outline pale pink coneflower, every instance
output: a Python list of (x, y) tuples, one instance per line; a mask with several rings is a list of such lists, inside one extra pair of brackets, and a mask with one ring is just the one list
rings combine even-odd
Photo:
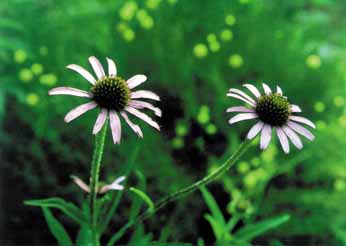
[(247, 135), (247, 139), (252, 139), (260, 133), (260, 148), (265, 149), (267, 148), (271, 140), (273, 128), (275, 130), (284, 152), (289, 153), (290, 149), (289, 144), (289, 140), (299, 149), (303, 149), (303, 144), (298, 134), (303, 136), (312, 141), (314, 138), (313, 134), (307, 129), (299, 124), (297, 123), (305, 124), (315, 129), (315, 125), (311, 121), (303, 117), (295, 115), (296, 113), (300, 113), (301, 111), (300, 107), (290, 103), (283, 93), (280, 87), (278, 85), (276, 92), (272, 92), (269, 86), (263, 83), (264, 95), (262, 95), (254, 85), (247, 84), (242, 85), (249, 90), (255, 98), (251, 97), (242, 91), (240, 90), (231, 88), (227, 94), (227, 96), (235, 98), (247, 103), (250, 107), (238, 106), (228, 108), (226, 112), (235, 112), (239, 113), (230, 119), (228, 123), (232, 124), (241, 121), (253, 119), (258, 119), (258, 121), (250, 130)]
[(86, 79), (92, 85), (89, 92), (69, 87), (58, 87), (50, 90), (48, 95), (68, 95), (87, 98), (91, 101), (81, 105), (68, 112), (64, 120), (68, 123), (92, 109), (99, 107), (100, 111), (93, 128), (93, 134), (97, 134), (102, 128), (109, 116), (111, 130), (114, 144), (120, 143), (121, 135), (121, 124), (119, 114), (131, 128), (139, 137), (144, 137), (140, 127), (132, 122), (128, 116), (128, 113), (141, 119), (154, 128), (160, 130), (159, 125), (147, 115), (139, 110), (142, 109), (148, 109), (153, 111), (156, 116), (161, 117), (162, 113), (160, 109), (142, 99), (160, 100), (159, 96), (151, 91), (143, 90), (131, 91), (136, 87), (145, 82), (147, 78), (145, 75), (136, 75), (125, 81), (125, 80), (117, 75), (117, 67), (112, 59), (107, 58), (108, 66), (108, 75), (106, 75), (102, 65), (96, 57), (90, 56), (89, 61), (97, 77), (96, 79), (85, 69), (78, 65), (72, 64), (66, 67), (78, 73)]

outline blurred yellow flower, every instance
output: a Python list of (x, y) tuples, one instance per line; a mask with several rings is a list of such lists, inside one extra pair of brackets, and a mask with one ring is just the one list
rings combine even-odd
[(314, 69), (318, 69), (321, 65), (322, 61), (321, 63), (321, 58), (317, 55), (309, 55), (306, 60), (306, 64), (309, 68)]
[(146, 6), (150, 9), (156, 9), (159, 5), (161, 2), (161, 0), (147, 0), (146, 2)]
[(344, 98), (340, 96), (337, 96), (334, 98), (334, 102), (335, 106), (340, 107), (344, 105), (345, 103), (345, 99)]
[(175, 129), (176, 135), (181, 137), (185, 136), (188, 132), (188, 129), (186, 125), (182, 123), (181, 123), (177, 124), (177, 125)]
[(53, 74), (45, 74), (41, 76), (40, 76), (39, 80), (41, 84), (49, 86), (51, 86), (55, 85), (57, 81), (57, 77)]
[(33, 74), (31, 70), (27, 68), (23, 68), (25, 69), (21, 69), (19, 73), (19, 76), (20, 80), (24, 82), (28, 82), (32, 80), (33, 78)]
[(27, 53), (23, 50), (17, 50), (16, 52), (15, 50), (14, 57), (14, 61), (18, 63), (22, 63), (25, 62), (26, 58), (27, 60)]
[(214, 124), (210, 123), (209, 123), (206, 128), (206, 132), (210, 135), (214, 135), (217, 131), (217, 128)]
[(229, 65), (234, 68), (238, 68), (242, 66), (243, 64), (243, 60), (242, 56), (241, 56), (238, 54), (233, 54), (235, 55), (231, 55), (229, 58)]
[(241, 174), (243, 174), (249, 171), (250, 169), (249, 164), (245, 161), (241, 161), (237, 166), (237, 171)]
[(225, 29), (221, 31), (220, 36), (221, 40), (226, 42), (232, 40), (233, 38), (233, 32), (229, 29)]
[(218, 41), (217, 40), (217, 38), (215, 34), (213, 33), (211, 33), (207, 35), (207, 41), (210, 43)]
[(316, 102), (314, 106), (315, 111), (320, 113), (324, 111), (325, 109), (325, 104), (322, 102)]
[(173, 148), (176, 149), (180, 149), (184, 146), (184, 142), (182, 138), (178, 137), (174, 138), (171, 142)]
[(197, 116), (197, 119), (200, 124), (205, 124), (209, 122), (210, 120), (210, 114), (209, 107), (205, 105), (202, 105), (199, 110), (199, 112)]
[(225, 23), (230, 26), (233, 26), (236, 22), (236, 17), (234, 15), (230, 14), (228, 15), (227, 15), (225, 19)]
[(316, 128), (320, 130), (326, 129), (327, 125), (324, 121), (319, 120), (319, 121), (316, 122)]
[(136, 2), (134, 1), (127, 1), (122, 7), (120, 10), (119, 14), (122, 19), (128, 21), (130, 21), (134, 16), (138, 8), (138, 6)]
[(131, 29), (130, 28), (126, 29), (123, 33), (123, 38), (128, 42), (129, 42), (133, 41), (135, 37), (135, 32)]
[(346, 127), (346, 115), (341, 115), (343, 116), (340, 116), (338, 120), (340, 125), (344, 127)]
[(37, 105), (39, 101), (39, 96), (35, 93), (29, 93), (26, 97), (26, 102), (28, 105), (33, 106)]
[(43, 71), (43, 66), (41, 64), (35, 63), (31, 66), (31, 72), (32, 70), (33, 74), (38, 75), (42, 73)]
[(197, 44), (196, 44), (193, 50), (193, 52), (196, 57), (201, 59), (202, 58), (206, 57), (208, 54), (208, 49), (206, 45), (201, 43)]
[(217, 41), (215, 41), (211, 43), (210, 42), (209, 47), (212, 52), (216, 52), (220, 50), (221, 47), (219, 42)]
[(346, 184), (345, 180), (339, 179), (338, 179), (334, 181), (334, 188), (335, 190), (340, 191), (345, 190), (346, 186)]

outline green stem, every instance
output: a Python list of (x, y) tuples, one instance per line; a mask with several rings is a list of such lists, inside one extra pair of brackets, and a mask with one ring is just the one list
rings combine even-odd
[(208, 184), (221, 176), (230, 169), (230, 167), (234, 165), (239, 158), (244, 154), (249, 147), (252, 141), (246, 139), (238, 148), (235, 153), (218, 168), (210, 174), (206, 176), (198, 181), (176, 192), (170, 194), (160, 200), (154, 204), (154, 210), (147, 210), (140, 215), (136, 220), (130, 221), (121, 228), (109, 241), (108, 246), (114, 245), (114, 243), (118, 240), (125, 234), (128, 229), (142, 221), (147, 219), (153, 215), (159, 210), (165, 206), (169, 203), (174, 201), (184, 196), (197, 190), (202, 186)]
[(95, 140), (95, 144), (92, 161), (91, 165), (90, 184), (90, 196), (89, 200), (90, 212), (90, 220), (91, 230), (92, 234), (93, 246), (99, 246), (99, 236), (97, 228), (97, 217), (98, 217), (96, 208), (97, 204), (97, 193), (99, 184), (99, 177), (102, 157), (105, 143), (106, 133), (108, 126), (108, 121), (106, 121), (101, 131), (96, 135)]

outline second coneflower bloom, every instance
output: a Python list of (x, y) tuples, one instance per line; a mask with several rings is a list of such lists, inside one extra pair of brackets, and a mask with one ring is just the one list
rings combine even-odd
[(290, 149), (288, 139), (299, 149), (303, 148), (303, 144), (298, 134), (303, 136), (312, 141), (314, 138), (313, 134), (307, 129), (299, 124), (298, 123), (304, 124), (314, 128), (316, 127), (311, 121), (303, 117), (294, 114), (302, 112), (299, 106), (291, 104), (283, 94), (281, 88), (277, 86), (276, 92), (272, 92), (269, 86), (263, 83), (264, 95), (262, 95), (256, 87), (250, 84), (243, 84), (253, 95), (255, 99), (240, 90), (231, 88), (226, 96), (229, 96), (238, 99), (248, 104), (251, 107), (237, 106), (228, 108), (226, 112), (236, 112), (240, 113), (236, 115), (229, 120), (230, 124), (245, 120), (254, 119), (258, 119), (258, 121), (250, 130), (247, 135), (247, 139), (252, 139), (260, 133), (260, 148), (265, 149), (267, 148), (271, 140), (273, 128), (275, 130), (283, 149), (285, 153), (289, 153)]
[(131, 91), (136, 87), (145, 82), (147, 78), (145, 75), (136, 75), (127, 80), (117, 75), (116, 65), (112, 59), (107, 58), (108, 66), (108, 73), (107, 75), (97, 57), (91, 56), (89, 61), (97, 77), (96, 79), (88, 71), (81, 67), (73, 64), (66, 67), (78, 73), (92, 84), (89, 92), (69, 87), (58, 87), (50, 90), (48, 95), (68, 95), (88, 98), (90, 102), (81, 105), (68, 112), (65, 118), (65, 122), (68, 123), (90, 110), (99, 107), (100, 111), (93, 128), (93, 134), (97, 134), (102, 128), (109, 117), (112, 134), (114, 143), (120, 143), (121, 135), (121, 124), (119, 114), (139, 137), (144, 137), (140, 127), (132, 122), (128, 117), (128, 113), (141, 119), (154, 128), (160, 130), (159, 125), (147, 115), (138, 109), (148, 109), (153, 111), (156, 116), (161, 117), (161, 110), (148, 102), (143, 101), (143, 99), (160, 100), (159, 96), (150, 91), (144, 90)]

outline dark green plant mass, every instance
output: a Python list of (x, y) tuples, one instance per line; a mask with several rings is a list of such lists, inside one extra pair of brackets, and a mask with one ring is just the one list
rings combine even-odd
[[(292, 0), (288, 1), (260, 0), (95, 0), (44, 0), (6, 0), (0, 2), (0, 183), (0, 244), (103, 245), (160, 246), (165, 245), (342, 245), (346, 243), (346, 85), (345, 2), (341, 0)], [(99, 110), (92, 110), (68, 125), (62, 120), (69, 110), (86, 102), (84, 98), (65, 96), (48, 97), (48, 91), (56, 87), (69, 86), (87, 91), (98, 106), (118, 111), (123, 110), (130, 101), (131, 93), (124, 82), (135, 74), (145, 74), (147, 81), (140, 90), (155, 91), (162, 100), (152, 104), (162, 110), (162, 118), (143, 110), (156, 120), (161, 129), (160, 133), (133, 116), (133, 121), (141, 127), (144, 137), (139, 139), (122, 118), (121, 144), (113, 145), (109, 124), (95, 138), (92, 133)], [(229, 125), (230, 114), (225, 112), (227, 108), (246, 104), (225, 96), (230, 87), (240, 89), (242, 84), (254, 84), (263, 94), (262, 83), (268, 84), (274, 92), (259, 99), (256, 110), (263, 122), (276, 126), (284, 125), (292, 112), (290, 105), (299, 105), (303, 115), (315, 123), (314, 142), (302, 138), (303, 150), (296, 150), (292, 144), (288, 155), (281, 150), (280, 143), (274, 132), (268, 149), (260, 150), (260, 137), (246, 141), (249, 130), (255, 122)], [(106, 57), (114, 59), (119, 76), (100, 79), (93, 85), (65, 67), (76, 63), (92, 72), (87, 58), (91, 56), (99, 57), (106, 71)], [(120, 176), (126, 176), (123, 190), (99, 191)], [(77, 187), (75, 175), (86, 183), (88, 193)], [(283, 96), (275, 93), (277, 84), (284, 90)]]

